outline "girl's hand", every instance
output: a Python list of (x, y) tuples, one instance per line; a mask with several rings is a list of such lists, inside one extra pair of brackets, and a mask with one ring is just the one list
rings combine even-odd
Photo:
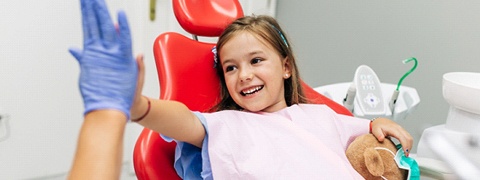
[(383, 142), (385, 138), (390, 136), (395, 138), (400, 141), (401, 144), (404, 150), (405, 155), (408, 156), (411, 150), (413, 142), (413, 139), (409, 133), (403, 128), (398, 124), (393, 121), (386, 118), (376, 118), (372, 123), (372, 131), (371, 133), (381, 142)]
[(146, 110), (147, 103), (146, 99), (142, 97), (142, 93), (143, 89), (145, 74), (145, 67), (143, 59), (143, 55), (140, 55), (136, 57), (136, 59), (138, 67), (138, 78), (136, 86), (135, 93), (132, 106), (130, 110), (132, 117), (131, 119), (135, 119), (141, 116)]

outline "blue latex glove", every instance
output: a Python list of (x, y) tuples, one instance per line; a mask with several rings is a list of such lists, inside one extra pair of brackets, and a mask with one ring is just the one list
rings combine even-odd
[(132, 54), (131, 36), (126, 16), (121, 10), (118, 14), (118, 19), (119, 29), (117, 30), (112, 22), (106, 5), (103, 0), (81, 0), (82, 21), (84, 37), (84, 46), (83, 50), (76, 48), (70, 48), (69, 51), (79, 62), (81, 73), (80, 72), (79, 86), (83, 98), (85, 110), (85, 114), (93, 110), (102, 109), (114, 109), (122, 111), (126, 114), (128, 119), (130, 119), (130, 110), (134, 96), (137, 82), (138, 70), (137, 64)]

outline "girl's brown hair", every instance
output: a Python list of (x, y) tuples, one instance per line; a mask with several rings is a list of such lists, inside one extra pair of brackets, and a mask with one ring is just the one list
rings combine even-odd
[(284, 95), (287, 106), (300, 103), (306, 103), (307, 101), (304, 96), (304, 93), (300, 81), (300, 77), (293, 53), (284, 32), (282, 30), (276, 20), (272, 17), (264, 15), (258, 16), (246, 16), (238, 19), (233, 22), (227, 27), (219, 38), (216, 46), (217, 50), (217, 73), (220, 79), (221, 87), (221, 101), (212, 109), (217, 111), (222, 110), (241, 110), (242, 108), (231, 97), (226, 86), (224, 74), (222, 66), (220, 64), (221, 61), (219, 53), (224, 44), (230, 40), (234, 36), (240, 32), (248, 32), (270, 45), (279, 54), (284, 58), (287, 58), (291, 72), (291, 77), (284, 80)]

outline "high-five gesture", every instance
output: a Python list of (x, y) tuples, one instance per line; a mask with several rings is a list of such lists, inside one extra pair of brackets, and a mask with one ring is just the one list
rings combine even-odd
[(125, 13), (118, 12), (118, 30), (112, 22), (104, 0), (81, 0), (82, 23), (84, 38), (84, 49), (70, 48), (70, 52), (78, 61), (81, 69), (79, 84), (85, 108), (85, 115), (78, 141), (77, 149), (73, 163), (68, 179), (119, 179), (121, 171), (123, 146), (123, 137), (126, 124), (126, 120), (130, 118), (130, 111), (135, 93), (139, 71), (143, 72), (143, 65), (142, 56), (138, 56), (137, 61), (133, 58), (130, 32)]
[(78, 60), (81, 70), (79, 84), (85, 107), (85, 114), (93, 110), (102, 109), (115, 109), (124, 112), (128, 119), (130, 116), (130, 109), (134, 97), (138, 73), (137, 63), (133, 57), (132, 52), (132, 46), (130, 30), (125, 13), (121, 10), (118, 14), (118, 30), (113, 23), (106, 5), (103, 0), (81, 0), (82, 21), (84, 38), (84, 45), (83, 50), (75, 48), (70, 49), (71, 54)]

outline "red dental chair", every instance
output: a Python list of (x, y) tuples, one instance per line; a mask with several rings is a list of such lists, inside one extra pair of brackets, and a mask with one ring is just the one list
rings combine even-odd
[[(212, 106), (218, 102), (220, 91), (219, 81), (214, 68), (213, 53), (210, 51), (215, 44), (196, 41), (196, 36), (218, 37), (229, 23), (238, 18), (243, 16), (243, 12), (241, 6), (237, 0), (173, 0), (173, 8), (175, 16), (180, 24), (185, 30), (193, 35), (193, 39), (188, 38), (180, 34), (172, 32), (162, 34), (157, 37), (154, 44), (154, 53), (158, 73), (160, 88), (160, 99), (176, 100), (181, 102), (194, 111), (206, 112)], [(141, 180), (146, 179), (180, 179), (173, 167), (174, 160), (175, 142), (167, 143), (160, 137), (158, 133), (146, 128), (140, 134), (134, 149), (134, 166), (137, 178)], [(313, 103), (326, 104), (338, 113), (352, 115), (349, 111), (340, 105), (318, 93), (306, 84), (302, 82), (306, 97)]]

